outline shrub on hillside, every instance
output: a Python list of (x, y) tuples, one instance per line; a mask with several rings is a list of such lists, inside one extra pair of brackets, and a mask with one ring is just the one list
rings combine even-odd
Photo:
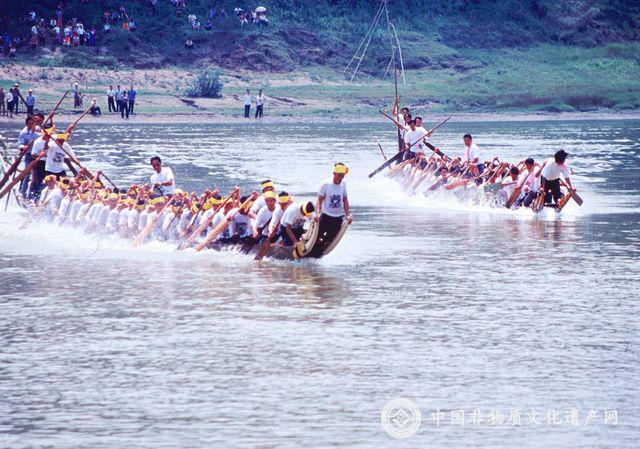
[(195, 80), (191, 81), (186, 90), (185, 94), (190, 97), (196, 97), (217, 98), (221, 97), (221, 93), (223, 85), (218, 72), (214, 70), (203, 70), (198, 75)]

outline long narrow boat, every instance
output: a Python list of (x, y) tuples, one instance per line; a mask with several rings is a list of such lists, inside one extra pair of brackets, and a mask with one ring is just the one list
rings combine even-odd
[[(285, 246), (278, 243), (271, 244), (267, 250), (265, 257), (274, 259), (283, 260), (319, 259), (327, 255), (334, 250), (341, 240), (346, 232), (349, 226), (345, 220), (335, 237), (330, 241), (325, 241), (319, 234), (319, 226), (315, 221), (311, 221), (309, 228), (301, 238), (300, 243), (296, 246)], [(261, 245), (260, 243), (250, 242), (244, 243), (214, 243), (209, 245), (208, 248), (218, 251), (232, 251), (255, 255), (258, 251)]]

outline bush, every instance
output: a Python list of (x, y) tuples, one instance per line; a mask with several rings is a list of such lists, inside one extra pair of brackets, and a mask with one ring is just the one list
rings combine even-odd
[(198, 75), (196, 79), (190, 82), (186, 89), (185, 94), (190, 97), (196, 97), (217, 98), (221, 97), (221, 92), (223, 87), (223, 83), (220, 79), (219, 74), (216, 70), (203, 70)]

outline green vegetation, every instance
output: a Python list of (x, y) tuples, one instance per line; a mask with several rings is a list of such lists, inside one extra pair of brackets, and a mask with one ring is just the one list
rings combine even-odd
[[(434, 0), (427, 2), (415, 0), (389, 0), (390, 18), (396, 25), (402, 46), (407, 83), (401, 90), (407, 99), (434, 110), (503, 110), (582, 111), (596, 108), (637, 109), (640, 103), (640, 3), (623, 0)], [(260, 73), (262, 86), (269, 75), (303, 71), (322, 81), (342, 81), (342, 71), (353, 55), (371, 23), (379, 5), (377, 1), (355, 0), (271, 0), (267, 2), (269, 26), (241, 26), (233, 11), (234, 7), (258, 6), (261, 2), (247, 3), (234, 0), (216, 0), (217, 15), (212, 32), (204, 29), (211, 0), (189, 0), (181, 18), (177, 17), (170, 2), (159, 0), (157, 15), (153, 15), (148, 1), (125, 3), (128, 13), (137, 22), (138, 30), (132, 33), (115, 27), (111, 34), (99, 34), (99, 45), (94, 48), (52, 50), (48, 47), (31, 57), (26, 49), (19, 51), (19, 61), (46, 67), (65, 67), (119, 69), (150, 69), (168, 67), (203, 69), (214, 66), (225, 76), (242, 76), (246, 73)], [(269, 87), (269, 93), (299, 100), (328, 97), (338, 104), (348, 102), (364, 110), (388, 103), (389, 79), (381, 80), (388, 66), (390, 53), (386, 24), (383, 17), (377, 27), (354, 84), (306, 84), (301, 86)], [(79, 0), (69, 0), (65, 5), (65, 18), (75, 15), (88, 26), (101, 30), (103, 11), (121, 5), (114, 0), (92, 1), (85, 5)], [(32, 8), (42, 17), (51, 17), (57, 1), (21, 2), (13, 0), (12, 8), (20, 17)], [(203, 29), (195, 33), (188, 24), (187, 14), (198, 15)], [(10, 31), (28, 35), (28, 28), (17, 20), (10, 23)], [(194, 49), (185, 52), (184, 41), (192, 36)], [(226, 8), (227, 17), (220, 17), (220, 7)]]
[(191, 81), (188, 85), (185, 94), (190, 97), (194, 97), (217, 98), (221, 97), (221, 93), (223, 85), (218, 72), (214, 70), (203, 70), (198, 74), (197, 78)]

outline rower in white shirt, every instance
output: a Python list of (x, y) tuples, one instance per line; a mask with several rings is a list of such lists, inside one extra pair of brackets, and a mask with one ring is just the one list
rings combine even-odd
[(150, 161), (155, 173), (150, 178), (150, 184), (154, 191), (158, 191), (163, 195), (172, 195), (175, 191), (175, 181), (173, 171), (168, 167), (163, 167), (161, 159), (159, 156), (153, 156)]
[(265, 200), (265, 204), (258, 212), (252, 224), (252, 233), (253, 239), (257, 242), (261, 242), (268, 236), (269, 230), (269, 225), (273, 218), (276, 208), (276, 194), (272, 191), (268, 191), (263, 194)]
[(553, 203), (557, 204), (559, 199), (563, 197), (563, 195), (560, 189), (560, 181), (562, 176), (569, 189), (573, 189), (568, 168), (565, 164), (566, 159), (568, 155), (565, 151), (561, 149), (554, 154), (554, 158), (547, 161), (545, 166), (542, 170), (541, 175), (541, 191), (545, 192), (545, 203), (550, 204), (553, 200)]

